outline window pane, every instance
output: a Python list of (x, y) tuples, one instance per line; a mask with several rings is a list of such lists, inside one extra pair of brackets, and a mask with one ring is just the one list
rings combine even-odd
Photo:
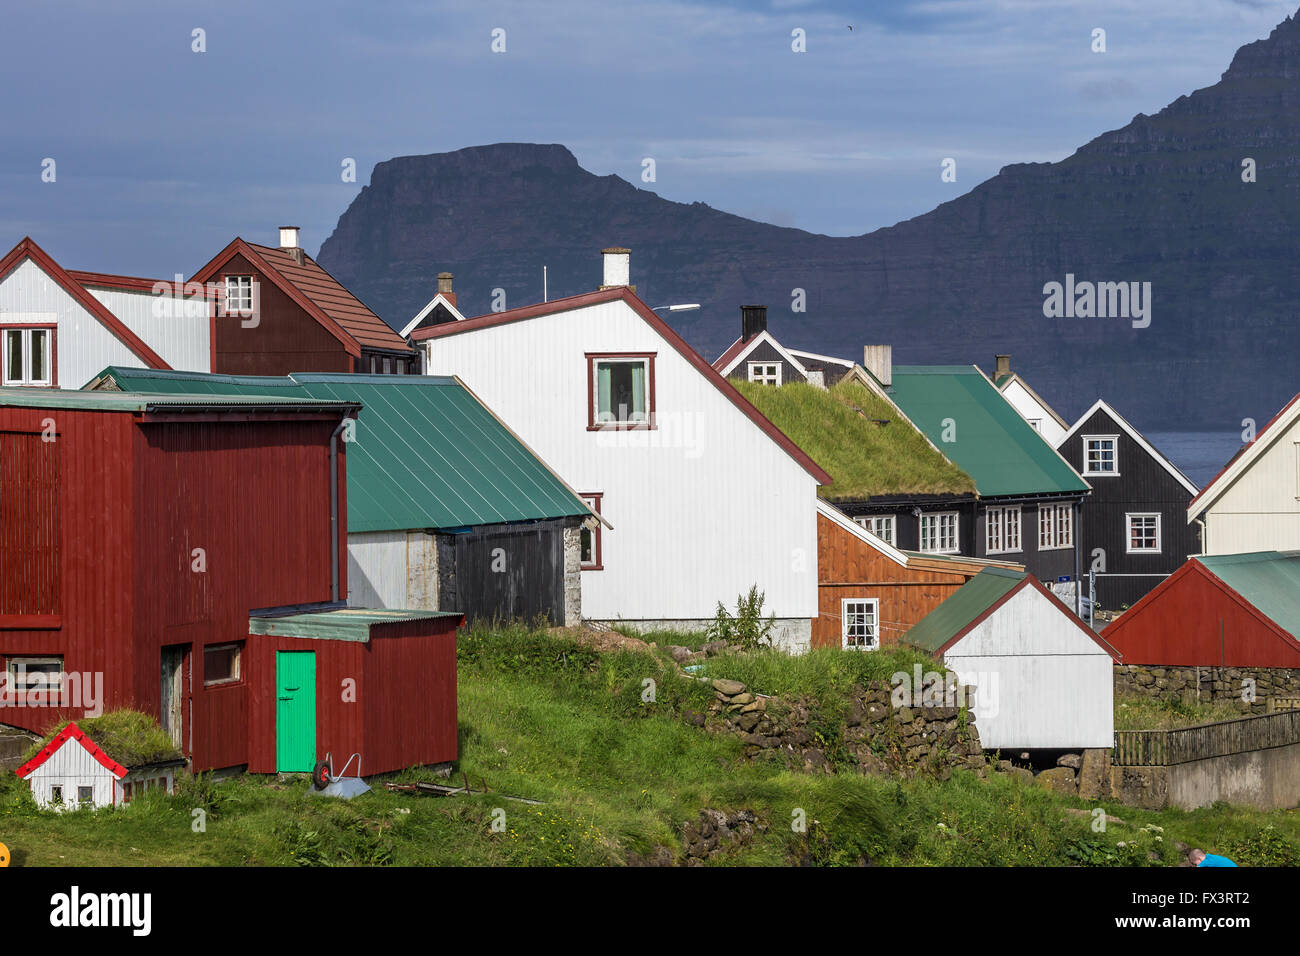
[(597, 422), (613, 421), (613, 411), (614, 406), (612, 384), (612, 366), (608, 363), (599, 363), (597, 367)]
[(204, 655), (204, 683), (212, 683), (237, 680), (239, 676), (239, 646), (205, 648)]
[(31, 331), (31, 381), (36, 382), (46, 382), (50, 379), (48, 367), (48, 330), (37, 329)]
[(4, 376), (6, 382), (21, 382), (23, 378), (23, 357), (22, 330), (5, 330), (5, 357)]

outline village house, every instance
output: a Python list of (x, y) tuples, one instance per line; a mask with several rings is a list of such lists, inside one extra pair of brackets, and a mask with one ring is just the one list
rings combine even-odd
[(345, 756), (359, 751), (370, 774), (455, 759), (455, 631), (463, 616), (432, 611), (349, 609), (341, 598), (347, 594), (346, 441), (337, 440), (360, 409), (357, 401), (258, 395), (138, 395), (120, 392), (0, 388), (0, 652), (5, 678), (0, 723), (41, 734), (58, 722), (125, 707), (155, 716), (195, 771), (242, 767), (254, 772), (311, 771), (327, 752)]
[(629, 254), (624, 249), (607, 249), (603, 287), (599, 291), (415, 330), (410, 337), (424, 352), (424, 367), (429, 374), (457, 375), (606, 520), (583, 547), (582, 610), (585, 618), (643, 628), (702, 628), (712, 620), (719, 600), (729, 605), (755, 585), (766, 597), (764, 612), (777, 616), (776, 642), (790, 649), (807, 649), (818, 606), (816, 489), (831, 478), (748, 402), (630, 289)]
[(958, 675), (961, 684), (974, 685), (976, 725), (985, 751), (1064, 751), (1112, 747), (1114, 739), (1113, 665), (1120, 658), (1117, 650), (1081, 622), (1077, 616), (1031, 574), (1002, 568), (985, 568), (907, 633), (903, 641), (935, 656)]
[(1199, 550), (1199, 535), (1186, 519), (1187, 506), (1197, 491), (1196, 486), (1104, 400), (1099, 400), (1064, 434), (1056, 449), (1093, 488), (1081, 515), (1080, 540), (1086, 571), (1094, 570), (1097, 606), (1115, 611), (1135, 603)]
[(744, 381), (772, 385), (781, 385), (798, 382), (829, 388), (847, 377), (862, 380), (861, 371), (853, 362), (833, 357), (785, 347), (768, 331), (765, 305), (741, 305), (741, 335), (713, 362), (713, 367), (723, 376), (733, 381)]
[(28, 783), (38, 807), (60, 811), (128, 804), (138, 795), (154, 790), (171, 794), (174, 790), (176, 772), (185, 766), (185, 760), (178, 758), (121, 764), (86, 735), (75, 722), (71, 721), (30, 760), (16, 770), (17, 776)]
[(1297, 395), (1260, 430), (1190, 502), (1187, 512), (1187, 521), (1195, 524), (1201, 531), (1200, 552), (1211, 556), (1272, 550), (1281, 551), (1300, 549), (1300, 395)]
[(1048, 403), (1031, 388), (1021, 375), (1011, 370), (1010, 355), (1000, 354), (995, 356), (995, 369), (992, 379), (994, 385), (1013, 408), (1053, 447), (1059, 447), (1069, 427), (1068, 423), (1057, 414)]
[(154, 394), (262, 395), (359, 402), (364, 406), (348, 446), (348, 601), (352, 606), (457, 611), (471, 621), (545, 618), (558, 625), (575, 626), (581, 622), (581, 565), (583, 545), (598, 533), (599, 520), (581, 499), (460, 381), (454, 377), (300, 373), (285, 377), (231, 376), (108, 368), (88, 387)]

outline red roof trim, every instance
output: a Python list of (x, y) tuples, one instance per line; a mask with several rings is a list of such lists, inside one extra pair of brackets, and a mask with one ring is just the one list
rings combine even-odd
[(1235, 454), (1229, 460), (1211, 480), (1189, 502), (1188, 506), (1189, 510), (1195, 505), (1197, 501), (1207, 494), (1232, 466), (1237, 461), (1258, 443), (1275, 423), (1279, 421), (1293, 405), (1300, 401), (1300, 394), (1297, 394), (1258, 432), (1254, 438)]
[[(174, 289), (175, 280), (153, 279), (92, 272), (81, 270), (67, 270), (69, 276), (84, 286), (110, 288), (125, 291), (153, 293), (155, 287), (161, 284)], [(205, 297), (216, 299), (216, 291), (203, 288)]]
[(17, 769), (16, 774), (24, 780), (36, 769), (42, 765), (60, 749), (68, 739), (75, 740), (102, 766), (115, 775), (119, 780), (128, 773), (127, 769), (112, 759), (80, 730), (75, 722), (69, 722), (35, 757)]
[(1053, 592), (1048, 589), (1031, 574), (1026, 573), (1022, 581), (1012, 588), (980, 614), (961, 629), (932, 656), (937, 657), (941, 655), (967, 635), (974, 628), (988, 618), (1020, 591), (1026, 587), (1034, 588), (1057, 604), (1062, 614), (1111, 657), (1115, 662), (1121, 662), (1122, 655), (1116, 648), (1085, 624)]
[(71, 275), (29, 237), (24, 237), (0, 262), (0, 281), (25, 259), (30, 259), (52, 278), (85, 309), (97, 319), (118, 339), (151, 368), (162, 370), (172, 370), (167, 363), (117, 317), (95, 298)]
[[(713, 368), (721, 374), (730, 362), (743, 352), (746, 345), (750, 339), (739, 338), (734, 342), (713, 363)], [(757, 337), (751, 335), (751, 339)]]
[(822, 485), (832, 485), (832, 477), (748, 401), (662, 319), (647, 306), (626, 286), (582, 294), (436, 326), (413, 333), (412, 340), (424, 340), (444, 337), (618, 300), (625, 302), (743, 413), (760, 428)]
[(242, 255), (275, 285), (337, 339), (351, 356), (360, 359), (361, 351), (360, 343), (334, 320), (314, 303), (242, 238), (237, 237), (189, 280), (205, 283), (215, 276), (226, 263), (237, 254)]

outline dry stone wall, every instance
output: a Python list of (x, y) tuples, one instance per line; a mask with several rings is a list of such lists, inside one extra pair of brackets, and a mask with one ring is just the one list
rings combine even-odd
[[(1270, 697), (1300, 697), (1300, 669), (1274, 668), (1156, 666), (1118, 664), (1114, 666), (1115, 692), (1143, 696), (1163, 701), (1176, 702), (1187, 698), (1204, 701), (1232, 701), (1243, 715), (1268, 713)], [(1247, 680), (1254, 682), (1252, 702), (1242, 698), (1248, 687)]]

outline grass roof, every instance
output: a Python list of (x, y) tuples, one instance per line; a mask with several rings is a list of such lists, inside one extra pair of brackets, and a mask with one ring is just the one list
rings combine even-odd
[(828, 500), (860, 500), (883, 495), (973, 493), (976, 485), (972, 478), (937, 452), (924, 436), (899, 413), (898, 409), (857, 382), (841, 382), (825, 390), (801, 382), (773, 386), (741, 381), (733, 383), (754, 406), (830, 474), (834, 484), (820, 488), (819, 494)]
[[(127, 710), (108, 711), (99, 717), (76, 720), (81, 731), (112, 759), (128, 768), (148, 765), (183, 758), (183, 754), (173, 745), (170, 735), (163, 730), (155, 718), (139, 712)], [(40, 742), (32, 747), (25, 760), (33, 758), (59, 734), (70, 721), (64, 720), (53, 727)]]

